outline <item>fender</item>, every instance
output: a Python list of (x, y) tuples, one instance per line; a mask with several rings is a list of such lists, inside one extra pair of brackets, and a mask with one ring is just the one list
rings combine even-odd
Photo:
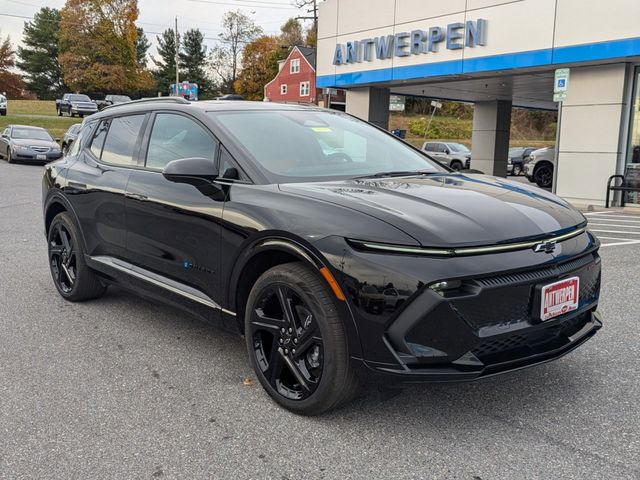
[[(321, 254), (315, 248), (297, 239), (291, 238), (281, 234), (272, 234), (254, 240), (241, 251), (236, 260), (232, 271), (229, 277), (229, 284), (226, 298), (231, 310), (237, 311), (236, 299), (241, 272), (250, 260), (262, 252), (275, 250), (288, 253), (318, 270), (325, 268), (329, 270), (338, 283), (339, 281), (337, 275), (330, 263), (324, 260)], [(349, 348), (350, 356), (362, 359), (362, 346), (359, 339), (358, 331), (349, 302), (345, 300), (336, 302), (338, 313), (344, 322)], [(244, 318), (236, 318), (240, 326), (244, 322)], [(338, 284), (342, 290), (343, 285)]]
[[(84, 233), (74, 208), (68, 200), (62, 193), (60, 190), (50, 190), (44, 203), (43, 212), (43, 221), (46, 227), (46, 216), (49, 209), (53, 203), (60, 203), (72, 217), (80, 233), (83, 249), (85, 252), (87, 251)], [(46, 230), (44, 235), (47, 235)]]

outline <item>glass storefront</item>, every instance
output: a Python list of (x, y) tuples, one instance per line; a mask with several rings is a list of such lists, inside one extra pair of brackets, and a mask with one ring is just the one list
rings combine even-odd
[[(636, 67), (634, 74), (634, 84), (631, 111), (631, 120), (629, 136), (629, 148), (627, 154), (627, 162), (625, 170), (626, 181), (640, 187), (640, 67)], [(627, 201), (630, 203), (640, 203), (640, 194), (636, 193), (628, 193)]]

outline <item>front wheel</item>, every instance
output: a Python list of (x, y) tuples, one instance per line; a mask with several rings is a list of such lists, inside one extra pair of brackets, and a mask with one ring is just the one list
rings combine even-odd
[(48, 234), (48, 252), (50, 268), (54, 283), (61, 296), (67, 300), (75, 302), (97, 298), (103, 295), (106, 289), (99, 280), (95, 273), (85, 264), (84, 253), (78, 229), (70, 216), (67, 212), (62, 212), (53, 219)]
[(542, 188), (547, 188), (551, 186), (553, 181), (553, 170), (550, 166), (546, 165), (542, 165), (535, 170), (534, 176), (534, 180), (537, 185)]
[(453, 163), (452, 161), (450, 168), (454, 170), (455, 171), (459, 171), (463, 169), (463, 164), (459, 161), (454, 161)]
[(63, 113), (61, 109), (59, 107), (57, 110), (57, 115), (61, 117), (62, 115), (63, 117)]
[(254, 285), (248, 298), (245, 315), (245, 329), (247, 348), (252, 365), (260, 382), (269, 395), (282, 406), (298, 414), (318, 415), (351, 399), (358, 392), (358, 382), (350, 365), (345, 330), (340, 318), (331, 292), (318, 273), (301, 263), (292, 263), (274, 267), (263, 274)]

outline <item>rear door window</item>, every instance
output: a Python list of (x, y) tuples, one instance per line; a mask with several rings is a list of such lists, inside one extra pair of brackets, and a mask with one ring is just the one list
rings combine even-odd
[(158, 113), (155, 118), (149, 142), (146, 159), (146, 168), (161, 170), (170, 162), (177, 159), (198, 157), (209, 159), (214, 162), (217, 150), (217, 143), (211, 135), (199, 124), (195, 121), (182, 115), (167, 113)]
[(144, 122), (145, 114), (113, 118), (111, 121), (102, 150), (101, 160), (107, 163), (118, 165), (132, 166), (137, 164), (137, 151), (139, 144), (139, 136)]

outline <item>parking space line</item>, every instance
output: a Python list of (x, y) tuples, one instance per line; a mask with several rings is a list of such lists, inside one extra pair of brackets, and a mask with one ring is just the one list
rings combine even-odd
[(601, 248), (603, 247), (616, 246), (629, 245), (633, 245), (640, 244), (640, 240), (629, 240), (631, 241), (626, 241), (610, 243), (605, 243), (601, 244)]
[(589, 225), (607, 227), (616, 227), (634, 229), (639, 229), (640, 225), (631, 225), (615, 224), (605, 223), (593, 222), (589, 222)]
[(588, 217), (595, 216), (605, 216), (619, 218), (634, 219), (638, 221), (640, 221), (640, 215), (625, 215), (609, 212), (593, 212), (591, 213), (585, 213), (584, 215)]
[(595, 229), (589, 228), (589, 231), (594, 232), (608, 233), (619, 234), (623, 234), (640, 235), (640, 232), (621, 231), (611, 230), (607, 230)]

